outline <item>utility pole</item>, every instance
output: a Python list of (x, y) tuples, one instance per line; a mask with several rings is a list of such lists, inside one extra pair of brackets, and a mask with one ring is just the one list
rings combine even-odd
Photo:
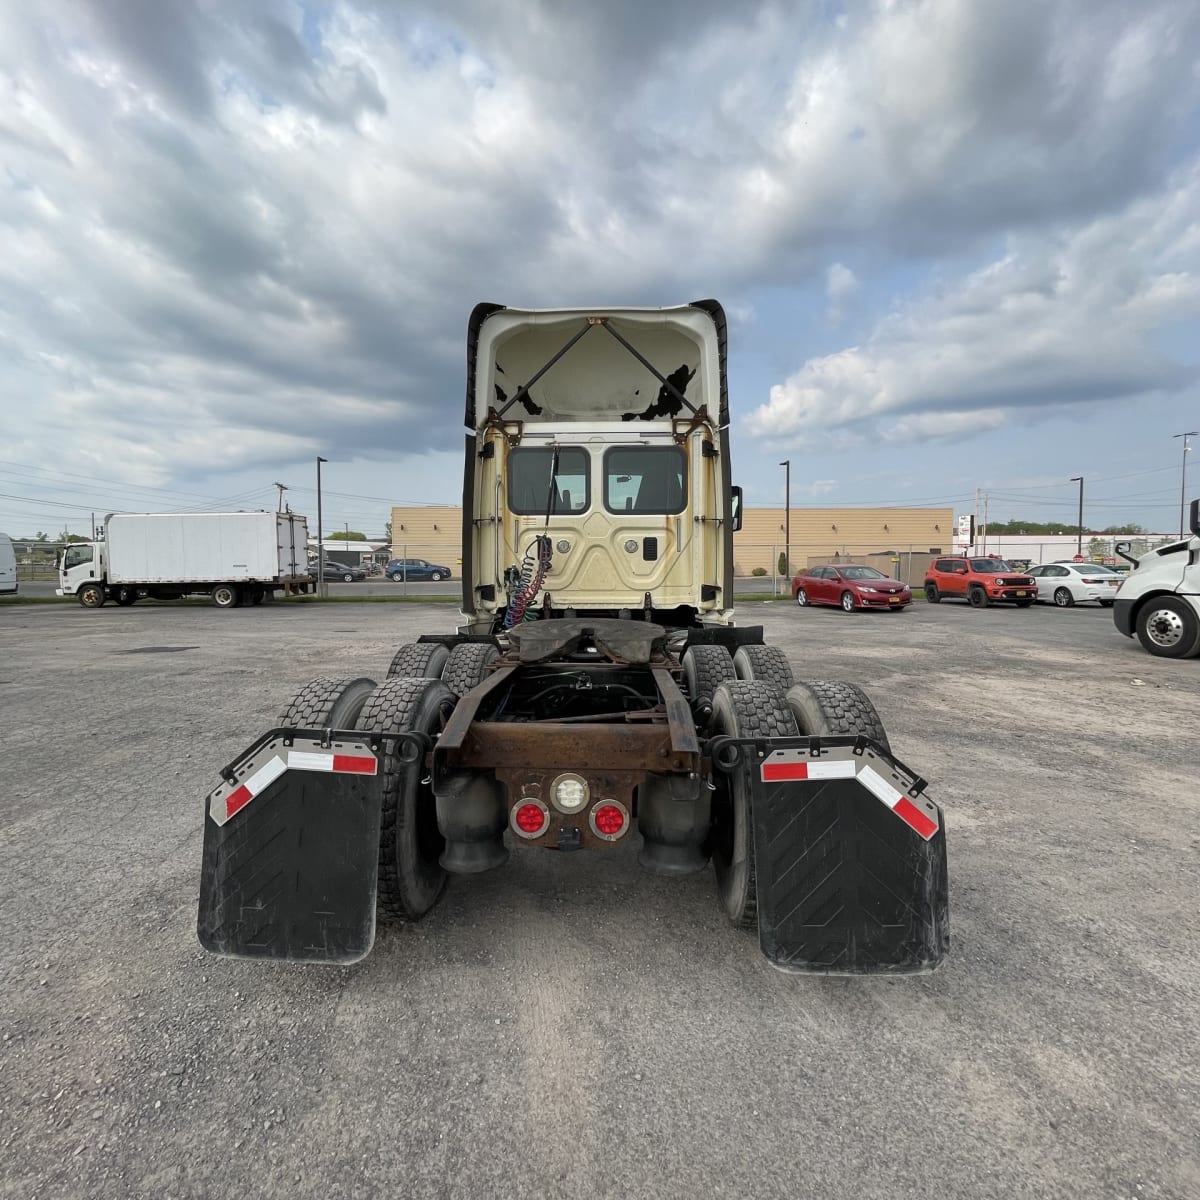
[(284, 508), (283, 493), (288, 490), (287, 486), (279, 482), (275, 482), (273, 486), (279, 489), (277, 511), (282, 513)]
[(1078, 517), (1077, 534), (1077, 556), (1082, 556), (1083, 511), (1084, 477), (1071, 477), (1070, 481), (1079, 483)]
[(785, 467), (785, 572), (790, 575), (791, 570), (790, 553), (790, 460), (786, 460), (778, 464)]
[[(977, 486), (975, 490), (975, 503), (973, 529), (977, 531), (980, 529), (980, 517), (981, 513), (980, 504), (980, 490)], [(969, 539), (970, 545), (965, 549), (968, 554), (974, 551), (975, 545), (975, 540), (974, 535)]]
[(1186, 482), (1186, 474), (1187, 454), (1189, 450), (1188, 439), (1193, 436), (1200, 436), (1195, 430), (1173, 435), (1173, 438), (1183, 438), (1183, 446), (1181, 472), (1180, 532), (1180, 539), (1184, 539), (1185, 533)]
[(329, 460), (317, 455), (316, 463), (317, 475), (317, 497), (318, 545), (317, 549), (318, 565), (317, 575), (318, 585), (318, 595), (325, 596), (325, 588), (323, 574), (323, 539), (322, 516), (321, 465)]
[(982, 536), (982, 552), (986, 557), (987, 553), (988, 510), (989, 496), (986, 492), (983, 495)]

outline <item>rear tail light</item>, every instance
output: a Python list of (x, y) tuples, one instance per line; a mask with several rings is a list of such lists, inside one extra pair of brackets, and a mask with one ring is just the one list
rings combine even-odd
[(627, 831), (629, 824), (629, 816), (628, 811), (623, 804), (615, 800), (604, 800), (595, 805), (589, 813), (589, 822), (594, 835), (606, 841), (616, 841)]
[(542, 801), (528, 798), (523, 800), (513, 808), (510, 820), (514, 832), (522, 838), (531, 839), (541, 836), (548, 827), (550, 818), (548, 808)]

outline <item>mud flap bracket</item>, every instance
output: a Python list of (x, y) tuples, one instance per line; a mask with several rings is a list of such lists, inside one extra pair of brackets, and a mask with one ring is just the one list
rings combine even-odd
[(949, 947), (946, 843), (942, 811), (924, 792), (924, 782), (871, 740), (857, 735), (760, 739), (715, 738), (708, 747), (715, 770), (743, 775), (750, 813), (756, 867), (760, 944), (765, 957), (780, 970), (834, 975), (907, 974), (931, 971), (941, 963)]

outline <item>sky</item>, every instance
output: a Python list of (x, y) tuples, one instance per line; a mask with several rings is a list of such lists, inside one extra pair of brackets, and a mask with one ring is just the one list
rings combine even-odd
[[(688, 0), (488, 3), (477, 0), (49, 0), (0, 6), (0, 530), (89, 533), (92, 512), (274, 507), (280, 482), (293, 509), (315, 516), (315, 456), (322, 455), (325, 526), (381, 534), (392, 504), (459, 503), (466, 317), (480, 299), (523, 307), (677, 304), (712, 295), (728, 310), (734, 472), (751, 506), (784, 503), (784, 459), (791, 460), (791, 505), (948, 505), (967, 513), (986, 494), (990, 518), (1074, 521), (1082, 475), (1087, 526), (1135, 522), (1160, 533), (1178, 528), (1184, 431), (1200, 430), (1200, 10), (1195, 0), (880, 0), (858, 3)], [(1200, 436), (1187, 492), (1200, 497)]]

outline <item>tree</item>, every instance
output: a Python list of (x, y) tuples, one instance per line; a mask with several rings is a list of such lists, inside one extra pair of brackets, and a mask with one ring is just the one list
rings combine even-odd
[(327, 541), (331, 538), (334, 540), (340, 539), (350, 541), (363, 541), (367, 540), (365, 534), (359, 531), (352, 530), (334, 531), (327, 537)]
[(390, 518), (385, 524), (384, 528), (385, 534), (385, 540), (390, 544), (392, 540), (392, 522)]
[(1111, 535), (1115, 534), (1120, 535), (1144, 535), (1147, 531), (1142, 525), (1134, 523), (1126, 523), (1128, 524), (1109, 526), (1100, 532)]
[(780, 552), (778, 562), (778, 574), (784, 578), (790, 574), (787, 557), (785, 552)]

